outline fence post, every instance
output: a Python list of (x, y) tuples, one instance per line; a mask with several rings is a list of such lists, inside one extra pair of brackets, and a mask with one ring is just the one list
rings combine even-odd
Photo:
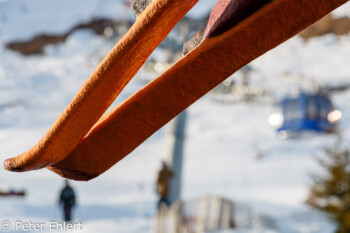
[(200, 201), (197, 215), (196, 228), (196, 233), (204, 233), (206, 229), (206, 223), (207, 207), (208, 199), (205, 195), (204, 197), (200, 198)]

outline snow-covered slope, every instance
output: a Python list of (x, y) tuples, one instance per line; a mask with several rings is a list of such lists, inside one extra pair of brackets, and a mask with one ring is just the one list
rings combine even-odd
[[(270, 105), (220, 104), (205, 96), (190, 108), (186, 139), (183, 181), (183, 197), (186, 201), (207, 193), (223, 195), (249, 207), (254, 215), (267, 215), (277, 223), (275, 229), (242, 229), (234, 232), (280, 232), (286, 233), (303, 232), (332, 232), (333, 226), (322, 217), (302, 205), (307, 195), (310, 173), (320, 171), (314, 158), (321, 154), (322, 147), (333, 142), (336, 137), (327, 135), (302, 140), (282, 141), (276, 138), (274, 130), (267, 124), (267, 117), (276, 109)], [(122, 1), (101, 0), (77, 1), (31, 0), (0, 0), (0, 160), (22, 153), (35, 144), (50, 126), (104, 55), (114, 46), (115, 42), (95, 35), (87, 30), (78, 31), (69, 36), (66, 43), (56, 46), (47, 46), (45, 55), (25, 57), (4, 48), (4, 42), (31, 37), (40, 32), (63, 32), (78, 22), (99, 16), (120, 17), (124, 14)], [(155, 176), (165, 152), (164, 130), (160, 130), (131, 154), (104, 174), (89, 182), (72, 182), (78, 193), (78, 207), (74, 217), (83, 221), (83, 230), (78, 232), (150, 232), (156, 199), (154, 186)], [(350, 75), (350, 35), (339, 38), (329, 35), (304, 42), (297, 36), (251, 63), (256, 71), (253, 76), (267, 81), (276, 92), (289, 89), (281, 80), (281, 75), (286, 72), (303, 74), (316, 80), (322, 84), (334, 84), (347, 83)], [(44, 222), (61, 217), (57, 204), (58, 192), (63, 183), (63, 179), (46, 170), (23, 173), (11, 173), (0, 168), (0, 188), (26, 189), (28, 194), (25, 199), (1, 198), (0, 222), (6, 219), (13, 223), (17, 220)], [(350, 91), (333, 95), (335, 105), (344, 112), (340, 127), (346, 140), (350, 140)], [(127, 87), (113, 105), (117, 105), (141, 87), (136, 78)], [(196, 17), (209, 10), (215, 1), (201, 0), (191, 14)], [(337, 11), (339, 15), (349, 14), (349, 3)]]
[[(64, 33), (77, 24), (95, 18), (108, 18), (121, 20), (130, 18), (134, 19), (132, 12), (126, 3), (132, 1), (124, 0), (77, 0), (73, 1), (67, 0), (33, 0), (29, 1), (25, 0), (0, 0), (0, 42), (7, 42), (13, 40), (21, 40), (28, 39), (37, 34), (42, 33)], [(188, 15), (195, 18), (201, 17), (209, 13), (215, 2), (210, 0), (200, 0), (200, 2), (190, 11)]]

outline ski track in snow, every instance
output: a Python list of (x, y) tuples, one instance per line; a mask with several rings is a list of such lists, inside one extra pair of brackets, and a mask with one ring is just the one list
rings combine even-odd
[[(319, 172), (315, 157), (322, 155), (322, 146), (332, 144), (334, 136), (319, 136), (305, 140), (294, 140), (282, 141), (276, 138), (275, 132), (267, 123), (267, 118), (276, 108), (268, 105), (219, 104), (207, 96), (190, 106), (186, 138), (183, 180), (183, 200), (191, 200), (208, 193), (222, 195), (249, 207), (254, 215), (267, 215), (275, 221), (275, 229), (267, 229), (258, 225), (251, 229), (238, 229), (233, 232), (285, 233), (314, 232), (332, 233), (334, 227), (321, 215), (304, 206), (303, 202), (307, 196), (311, 173)], [(87, 77), (116, 42), (95, 35), (86, 29), (71, 34), (65, 44), (45, 47), (45, 55), (25, 57), (4, 48), (4, 42), (29, 38), (38, 33), (45, 32), (59, 33), (67, 30), (77, 23), (96, 17), (131, 17), (130, 11), (126, 14), (120, 1), (104, 0), (76, 1), (30, 0), (0, 0), (0, 161), (30, 149), (41, 137), (68, 103)], [(156, 199), (154, 184), (156, 172), (165, 153), (164, 130), (161, 129), (126, 158), (99, 177), (89, 182), (71, 182), (78, 194), (78, 206), (73, 215), (84, 223), (83, 230), (78, 232), (151, 232)], [(349, 83), (350, 35), (339, 38), (328, 35), (305, 42), (296, 37), (252, 62), (252, 67), (259, 71), (253, 74), (273, 87), (279, 97), (288, 93), (292, 84), (281, 82), (281, 72), (300, 73), (313, 78), (322, 84), (336, 84)], [(61, 178), (45, 169), (26, 173), (10, 173), (0, 167), (0, 188), (26, 189), (28, 195), (24, 199), (0, 198), (0, 220), (45, 222), (62, 217), (57, 205), (58, 193), (63, 183)], [(350, 141), (350, 91), (333, 96), (334, 103), (344, 113), (340, 124), (345, 140)], [(131, 82), (117, 99), (111, 108), (117, 105), (141, 87), (136, 78)], [(198, 17), (213, 6), (215, 1), (201, 0), (191, 13), (191, 17)], [(335, 11), (338, 16), (349, 15), (350, 8), (349, 3)], [(155, 59), (162, 52), (158, 50), (152, 55)], [(262, 158), (256, 158), (258, 152), (262, 154)], [(143, 76), (140, 71), (137, 76)]]

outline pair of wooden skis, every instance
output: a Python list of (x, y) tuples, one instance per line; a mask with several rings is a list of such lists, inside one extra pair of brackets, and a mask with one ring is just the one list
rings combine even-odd
[(181, 18), (196, 4), (199, 0), (155, 0), (140, 14), (131, 29), (113, 49), (96, 69), (42, 139), (29, 151), (11, 159), (5, 160), (5, 168), (12, 171), (26, 171), (45, 167), (58, 174), (67, 178), (79, 180), (88, 180), (100, 175), (131, 152), (155, 132), (177, 115), (243, 66), (296, 34), (325, 15), (349, 0), (219, 0), (212, 12), (203, 38), (199, 45), (160, 76), (108, 113), (102, 116), (118, 95), (144, 63), (152, 52), (161, 42)]

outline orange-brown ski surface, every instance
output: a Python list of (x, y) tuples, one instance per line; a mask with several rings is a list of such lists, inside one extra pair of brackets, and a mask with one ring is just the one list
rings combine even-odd
[(79, 180), (88, 180), (100, 175), (131, 152), (161, 127), (240, 68), (293, 36), (334, 9), (347, 2), (349, 0), (273, 0), (230, 29), (217, 36), (207, 37), (193, 50), (158, 78), (146, 86), (110, 112), (99, 121), (75, 149), (62, 161), (53, 165), (49, 169), (64, 177)]
[(16, 171), (24, 171), (42, 168), (58, 162), (65, 158), (78, 144), (107, 109), (126, 85), (141, 67), (152, 52), (171, 30), (180, 19), (196, 4), (198, 0), (183, 0), (179, 1), (171, 0), (154, 0), (141, 15), (138, 16), (136, 22), (129, 31), (113, 49), (86, 81), (70, 103), (39, 142), (29, 151), (14, 158), (6, 160), (4, 165), (7, 170)]

